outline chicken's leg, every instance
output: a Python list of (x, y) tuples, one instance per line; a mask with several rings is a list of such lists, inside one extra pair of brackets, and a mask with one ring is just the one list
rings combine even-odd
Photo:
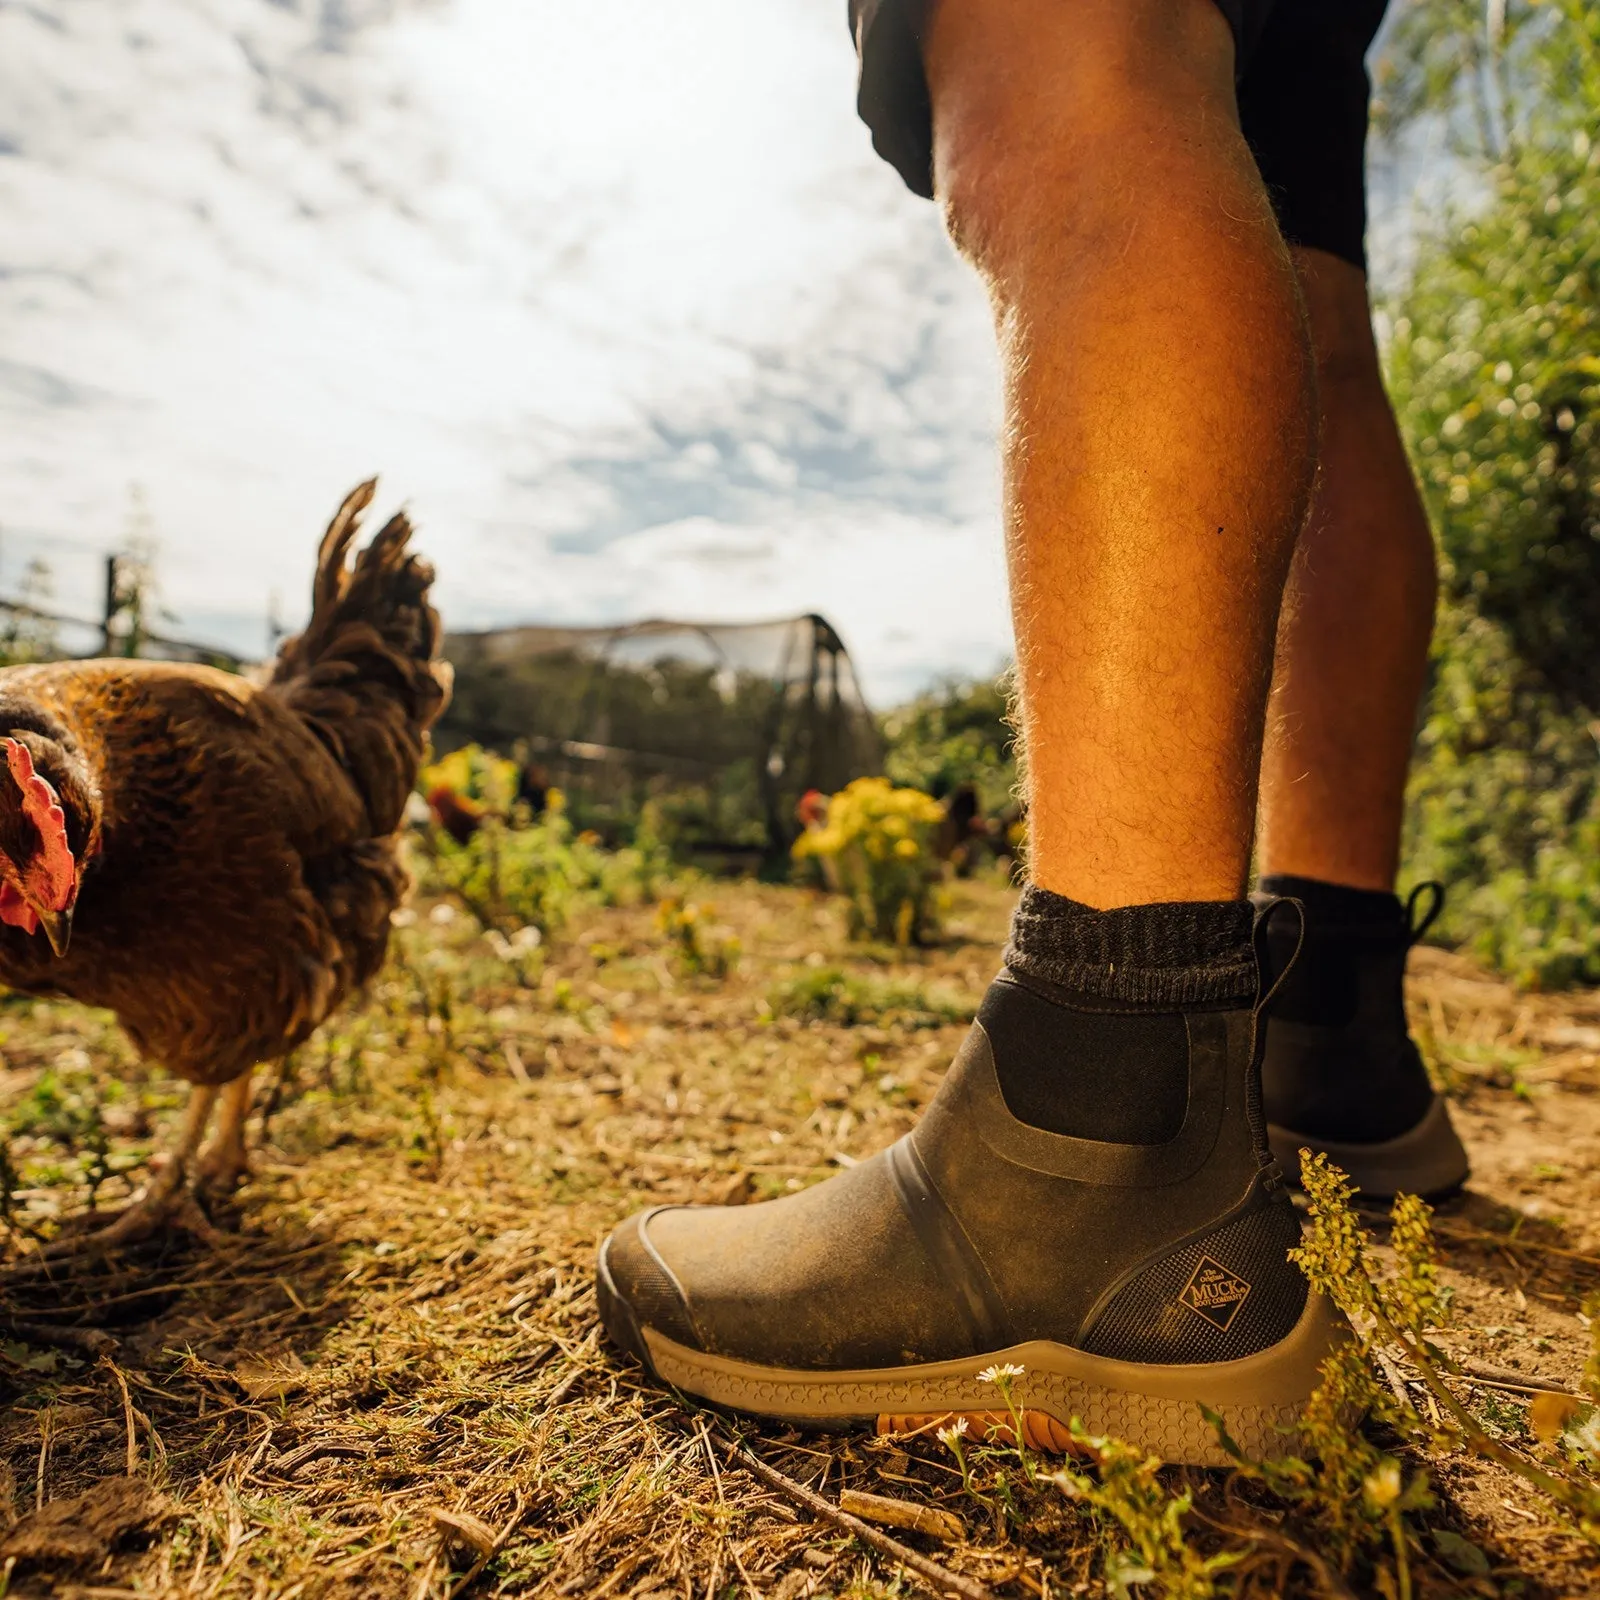
[(49, 1260), (76, 1255), (87, 1249), (98, 1251), (112, 1249), (147, 1238), (180, 1219), (189, 1230), (206, 1236), (214, 1232), (189, 1193), (188, 1177), (220, 1091), (215, 1086), (193, 1086), (178, 1135), (168, 1150), (166, 1163), (158, 1168), (134, 1201), (105, 1225), (87, 1234), (74, 1234), (54, 1239), (41, 1253)]
[(232, 1194), (248, 1167), (246, 1124), (251, 1106), (252, 1068), (221, 1089), (217, 1126), (195, 1166), (195, 1185), (204, 1195), (224, 1198)]

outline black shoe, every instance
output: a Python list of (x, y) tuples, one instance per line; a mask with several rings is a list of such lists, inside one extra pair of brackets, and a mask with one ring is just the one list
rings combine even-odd
[[(1469, 1161), (1442, 1099), (1435, 1094), (1407, 1026), (1402, 996), (1407, 953), (1436, 918), (1444, 900), (1442, 886), (1428, 883), (1415, 890), (1403, 907), (1396, 900), (1394, 921), (1342, 925), (1307, 910), (1303, 946), (1268, 1007), (1262, 1090), (1272, 1151), (1286, 1172), (1297, 1179), (1301, 1148), (1327, 1154), (1369, 1199), (1388, 1199), (1403, 1191), (1434, 1199), (1458, 1189), (1469, 1175)], [(1283, 918), (1268, 931), (1268, 960), (1271, 973), (1283, 973), (1293, 959), (1300, 932)], [(1432, 898), (1425, 915), (1416, 910), (1424, 893)]]
[[(829, 1426), (873, 1420), (886, 1432), (963, 1414), (977, 1432), (996, 1424), (1004, 1403), (984, 1369), (1008, 1362), (1024, 1370), (1014, 1389), (1032, 1443), (1066, 1449), (1073, 1419), (1178, 1463), (1226, 1465), (1200, 1403), (1220, 1411), (1233, 1438), (1254, 1455), (1293, 1452), (1293, 1427), (1344, 1324), (1287, 1259), (1300, 1225), (1266, 1145), (1258, 1091), (1257, 1008), (1187, 1007), (1173, 1025), (1187, 1041), (1188, 1094), (1164, 1143), (1130, 1144), (1056, 1134), (1021, 1120), (1003, 1096), (995, 1059), (1062, 1035), (1063, 997), (1004, 971), (991, 988), (941, 1090), (915, 1130), (887, 1151), (811, 1189), (764, 1204), (734, 1208), (662, 1207), (632, 1217), (602, 1245), (598, 1270), (599, 1305), (608, 1334), (664, 1382), (727, 1407)], [(1077, 997), (1069, 1009), (1115, 1008)]]

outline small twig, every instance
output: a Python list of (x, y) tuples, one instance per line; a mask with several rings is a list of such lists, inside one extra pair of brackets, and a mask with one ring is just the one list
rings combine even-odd
[(1402, 1412), (1412, 1412), (1414, 1408), (1407, 1392), (1403, 1378), (1393, 1359), (1382, 1349), (1374, 1348), (1373, 1355), (1383, 1374), (1389, 1388)]
[(524, 1513), (524, 1503), (519, 1492), (512, 1514), (496, 1536), (488, 1549), (482, 1552), (476, 1561), (455, 1585), (447, 1589), (445, 1600), (457, 1600), (473, 1583), (490, 1561), (500, 1553), (509, 1538), (521, 1521)]
[(373, 1452), (370, 1446), (323, 1441), (314, 1441), (286, 1453), (268, 1464), (271, 1471), (282, 1477), (293, 1479), (299, 1468), (316, 1459), (326, 1457), (353, 1459), (371, 1459)]
[(1583, 1402), (1586, 1397), (1558, 1387), (1520, 1383), (1509, 1383), (1463, 1374), (1463, 1379), (1470, 1387), (1527, 1396), (1549, 1393)]
[(1515, 1250), (1530, 1250), (1581, 1263), (1600, 1271), (1600, 1256), (1562, 1248), (1519, 1237), (1482, 1230), (1453, 1227), (1434, 1219), (1434, 1230), (1438, 1237), (1464, 1243), (1482, 1243)]
[(502, 1052), (513, 1078), (522, 1086), (531, 1086), (533, 1080), (514, 1041), (507, 1037), (502, 1042)]
[(425, 1600), (432, 1586), (433, 1576), (438, 1564), (440, 1552), (437, 1547), (430, 1552), (412, 1592), (412, 1600)]
[(994, 1593), (982, 1584), (954, 1573), (856, 1517), (844, 1511), (762, 1460), (747, 1448), (717, 1431), (713, 1435), (726, 1454), (770, 1486), (778, 1489), (825, 1520), (849, 1532), (862, 1543), (906, 1567), (944, 1591), (962, 1596), (964, 1600), (995, 1600)]
[(545, 1402), (546, 1409), (553, 1409), (565, 1401), (581, 1379), (586, 1375), (590, 1368), (581, 1366), (573, 1369), (556, 1387), (547, 1398)]
[(103, 1357), (119, 1348), (116, 1338), (102, 1329), (69, 1327), (8, 1316), (5, 1325), (21, 1340), (48, 1347), (77, 1351), (97, 1357)]
[(47, 1407), (40, 1420), (40, 1432), (41, 1442), (36, 1471), (35, 1502), (35, 1511), (41, 1510), (44, 1505), (48, 1458), (53, 1429), (54, 1406)]
[(1455, 1357), (1455, 1364), (1463, 1374), (1483, 1386), (1530, 1393), (1551, 1392), (1582, 1400), (1584, 1397), (1551, 1380), (1467, 1358)]
[(135, 1413), (128, 1384), (124, 1375), (114, 1360), (108, 1356), (102, 1359), (118, 1385), (122, 1397), (126, 1434), (126, 1468), (129, 1478), (138, 1476), (138, 1455)]

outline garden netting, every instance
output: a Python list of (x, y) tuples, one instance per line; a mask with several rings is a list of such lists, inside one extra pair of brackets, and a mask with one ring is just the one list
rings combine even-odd
[(453, 701), (435, 737), (441, 751), (472, 742), (516, 756), (528, 770), (564, 791), (574, 822), (612, 839), (628, 836), (654, 801), (653, 819), (691, 848), (767, 854), (785, 850), (798, 831), (795, 807), (806, 790), (833, 792), (856, 777), (882, 770), (881, 742), (843, 642), (824, 617), (810, 614), (768, 622), (717, 625), (654, 619), (615, 627), (523, 626), (447, 635), (444, 652), (457, 671)]

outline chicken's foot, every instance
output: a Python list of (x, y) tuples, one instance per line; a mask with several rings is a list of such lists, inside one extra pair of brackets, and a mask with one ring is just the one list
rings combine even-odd
[(190, 1192), (188, 1182), (196, 1151), (203, 1138), (220, 1090), (211, 1086), (193, 1086), (178, 1136), (166, 1153), (166, 1159), (131, 1204), (91, 1231), (59, 1237), (44, 1247), (39, 1256), (45, 1260), (58, 1260), (90, 1252), (99, 1253), (141, 1241), (180, 1223), (189, 1231), (209, 1240), (215, 1238), (215, 1231)]
[(246, 1126), (252, 1102), (252, 1068), (220, 1090), (217, 1125), (194, 1167), (194, 1187), (205, 1197), (225, 1198), (233, 1193), (248, 1169)]

